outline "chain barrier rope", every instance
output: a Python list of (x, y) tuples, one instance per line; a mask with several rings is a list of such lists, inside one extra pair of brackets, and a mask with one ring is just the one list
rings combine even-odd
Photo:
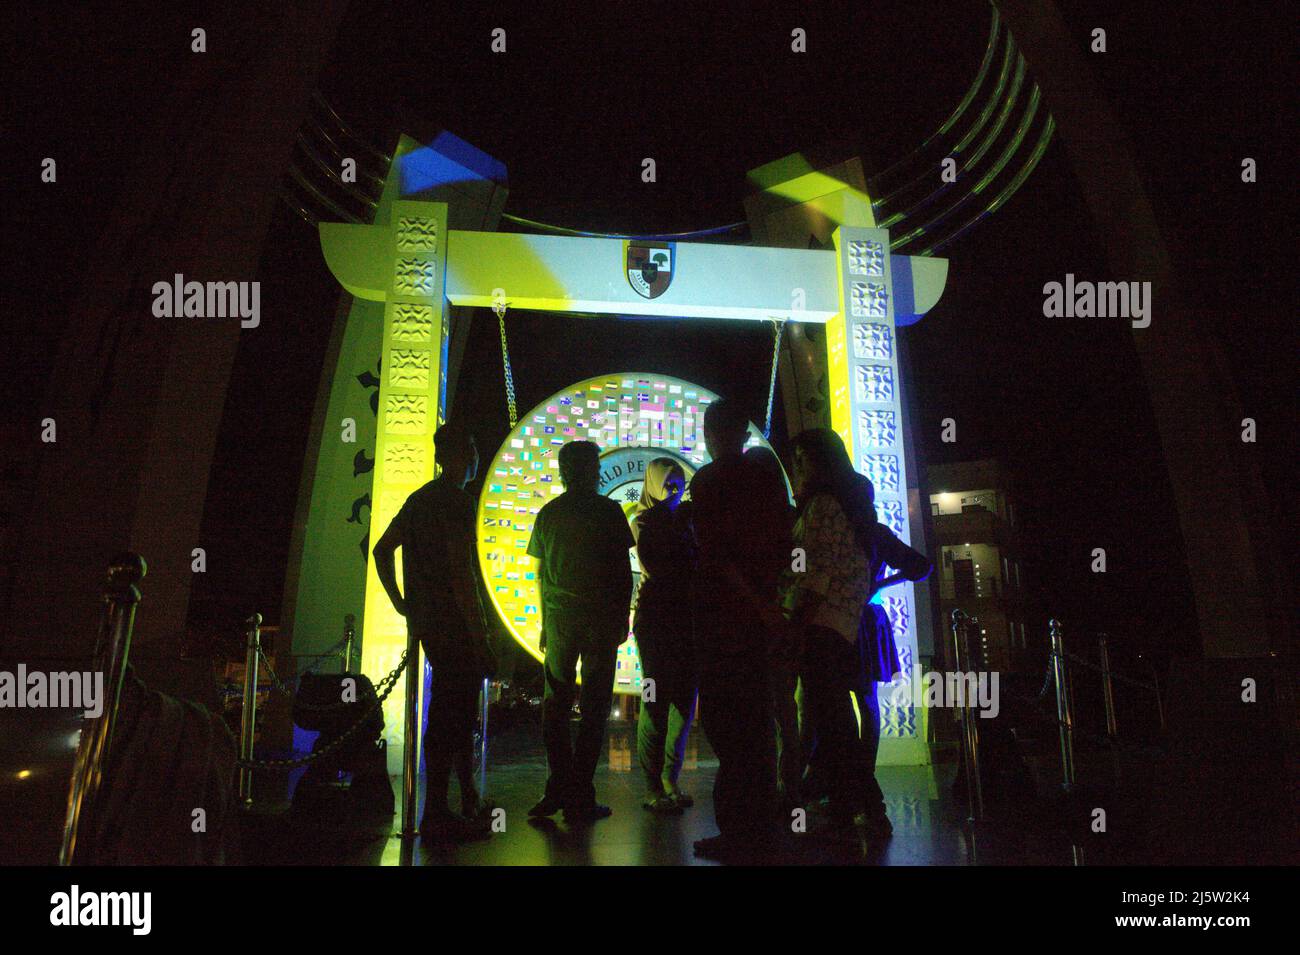
[[(279, 678), (260, 645), (257, 649), (259, 658), (271, 676), (274, 689), (293, 701), (293, 705), (306, 711), (321, 712), (333, 710), (351, 704), (341, 701), (337, 703), (319, 704), (309, 703), (296, 698), (296, 691), (290, 688)], [(349, 638), (345, 635), (335, 646), (325, 651), (316, 662), (305, 669), (299, 677), (311, 674), (338, 650), (345, 646)]]
[(506, 305), (502, 304), (492, 306), (498, 318), (506, 395), (510, 428), (514, 429), (517, 423), (517, 414), (515, 392), (512, 368), (509, 358), (505, 322)]
[(772, 362), (767, 403), (765, 423), (763, 434), (765, 440), (770, 439), (772, 422), (775, 392), (779, 363), (779, 353), (786, 319), (782, 318), (778, 321), (773, 319), (774, 331), (774, 338)]
[[(1114, 679), (1127, 684), (1154, 692), (1158, 692), (1158, 688), (1153, 684), (1149, 684), (1122, 674), (1115, 669), (1111, 669), (1108, 674)], [(1092, 662), (1071, 652), (1067, 651), (1065, 655), (1067, 660), (1078, 663), (1087, 668), (1099, 673), (1106, 673), (1099, 665)]]
[[(350, 728), (322, 748), (305, 756), (291, 759), (269, 760), (250, 760), (236, 759), (236, 765), (245, 768), (278, 768), (289, 769), (304, 765), (319, 759), (337, 749), (345, 742), (351, 738), (372, 715), (379, 710), (396, 685), (397, 679), (406, 668), (408, 660), (408, 652), (404, 651), (398, 665), (376, 685), (376, 699)], [(346, 703), (342, 705), (356, 705)]]
[[(1067, 723), (1054, 713), (1045, 713), (1040, 708), (1045, 702), (1054, 682), (1054, 662), (1058, 655), (1049, 649), (1045, 663), (1043, 681), (1038, 693), (1031, 697), (1012, 692), (1006, 693), (1010, 698), (1026, 706), (1026, 714), (1044, 723), (1067, 728), (1074, 734), (1089, 742), (1109, 747), (1122, 747), (1134, 750), (1151, 751), (1153, 747), (1140, 745), (1126, 740), (1093, 734), (1081, 728), (1075, 723)], [(1067, 651), (1063, 660), (1078, 662), (1101, 673), (1100, 667)], [(1139, 687), (1155, 690), (1153, 686), (1128, 678), (1121, 677), (1112, 669), (1111, 675)]]
[(1040, 703), (1046, 698), (1053, 681), (1053, 658), (1050, 652), (1045, 663), (1045, 668), (1043, 682), (1035, 698), (1036, 702)]
[[(1133, 742), (1128, 740), (1093, 734), (1081, 728), (1077, 723), (1068, 723), (1053, 713), (1045, 713), (1039, 708), (1044, 702), (1053, 683), (1053, 662), (1057, 655), (1049, 650), (1045, 667), (1044, 682), (1038, 693), (1033, 698), (1016, 693), (1007, 693), (1011, 698), (1027, 706), (1027, 714), (1047, 724), (1070, 729), (1073, 734), (1091, 743), (1107, 747), (1115, 747), (1144, 752), (1150, 752), (1159, 748)], [(1066, 652), (1065, 660), (1077, 659), (1073, 654)]]
[[(335, 644), (318, 654), (318, 659), (303, 670), (299, 677), (312, 674), (328, 660), (337, 656), (339, 651), (347, 645), (350, 637), (346, 635)], [(257, 651), (262, 661), (272, 678), (275, 688), (286, 695), (293, 695), (293, 691), (288, 688), (277, 675), (270, 661), (266, 656), (260, 642)]]
[(1033, 697), (1011, 692), (1006, 694), (1015, 700), (1029, 707), (1029, 714), (1049, 722), (1055, 723), (1059, 722), (1057, 718), (1041, 712), (1038, 708), (1043, 704), (1053, 683), (1053, 656), (1049, 653), (1045, 666), (1043, 682), (1038, 692)]

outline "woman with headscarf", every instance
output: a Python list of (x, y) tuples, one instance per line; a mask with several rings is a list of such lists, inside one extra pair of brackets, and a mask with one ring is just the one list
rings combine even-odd
[[(860, 736), (850, 694), (874, 694), (880, 670), (892, 675), (897, 659), (879, 663), (880, 656), (897, 656), (890, 636), (862, 623), (867, 602), (881, 586), (927, 577), (931, 567), (928, 558), (906, 545), (876, 520), (872, 482), (855, 471), (840, 437), (828, 429), (810, 429), (793, 439), (797, 513), (794, 546), (802, 550), (804, 563), (793, 567), (786, 580), (785, 597), (792, 628), (802, 634), (800, 675), (808, 757), (826, 788), (833, 819), (840, 823), (860, 823), (874, 836), (886, 837), (890, 830), (874, 775), (874, 752), (867, 753), (876, 726), (864, 726)], [(881, 576), (886, 565), (897, 570), (888, 577)]]
[(642, 495), (633, 514), (632, 529), (642, 573), (632, 625), (641, 659), (643, 680), (653, 682), (643, 695), (637, 735), (638, 758), (648, 785), (643, 807), (658, 814), (675, 814), (694, 804), (692, 798), (677, 787), (695, 709), (697, 690), (690, 610), (690, 590), (694, 560), (694, 546), (682, 501), (686, 483), (684, 470), (673, 458), (654, 458), (647, 466)]

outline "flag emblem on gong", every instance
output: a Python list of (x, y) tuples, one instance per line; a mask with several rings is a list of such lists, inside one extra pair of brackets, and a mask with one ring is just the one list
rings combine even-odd
[(667, 290), (672, 280), (674, 266), (675, 244), (666, 242), (625, 241), (626, 272), (629, 283), (636, 292), (645, 298), (654, 299)]

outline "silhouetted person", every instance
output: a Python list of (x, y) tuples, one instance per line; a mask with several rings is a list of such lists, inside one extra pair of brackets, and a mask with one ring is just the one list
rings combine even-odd
[[(377, 574), (397, 611), (405, 616), (409, 630), (419, 641), (432, 669), (424, 747), (426, 770), (426, 800), (419, 831), (424, 838), (436, 841), (455, 841), (489, 835), (491, 805), (483, 801), (474, 782), (473, 736), (482, 681), (493, 669), (476, 555), (475, 502), (463, 488), (477, 474), (478, 456), (473, 437), (450, 423), (439, 429), (435, 437), (435, 459), (441, 470), (440, 476), (412, 493), (373, 549)], [(448, 787), (453, 767), (459, 781), (462, 815), (454, 814), (448, 807)], [(396, 581), (394, 554), (400, 546), (403, 558), (403, 589)], [(422, 669), (413, 661), (408, 668), (407, 679), (420, 679)]]
[(695, 607), (700, 674), (700, 704), (704, 728), (720, 763), (714, 786), (715, 819), (721, 834), (695, 843), (697, 855), (742, 861), (772, 850), (777, 822), (776, 750), (769, 656), (778, 633), (783, 629), (776, 590), (780, 575), (790, 558), (788, 498), (784, 484), (771, 468), (742, 454), (750, 424), (734, 402), (721, 398), (707, 408), (703, 435), (712, 461), (700, 469), (691, 482), (692, 516), (699, 552)]
[(637, 733), (638, 759), (646, 779), (645, 808), (655, 813), (675, 814), (694, 804), (691, 796), (677, 787), (697, 698), (690, 596), (694, 564), (694, 545), (682, 500), (686, 482), (683, 468), (672, 458), (656, 458), (647, 465), (642, 494), (631, 523), (642, 573), (633, 624), (645, 681), (653, 681), (653, 697), (643, 694)]
[[(883, 668), (897, 669), (892, 633), (880, 634), (875, 610), (866, 603), (878, 589), (901, 581), (923, 579), (930, 571), (929, 559), (904, 544), (876, 520), (872, 483), (854, 470), (840, 436), (827, 429), (810, 429), (794, 437), (793, 447), (798, 515), (794, 530), (795, 546), (804, 552), (804, 566), (793, 566), (785, 578), (785, 599), (793, 627), (802, 634), (801, 680), (806, 734), (811, 740), (810, 769), (827, 791), (833, 821), (842, 825), (862, 823), (872, 835), (885, 836), (890, 831), (882, 796), (874, 777), (874, 739), (878, 745), (878, 714), (874, 702), (865, 700)], [(865, 705), (861, 735), (853, 711), (851, 694), (856, 692)], [(899, 569), (894, 575), (880, 576), (885, 564)], [(893, 666), (878, 660), (887, 653), (894, 657)], [(871, 627), (863, 627), (863, 612), (869, 612)]]
[[(632, 587), (629, 550), (634, 543), (627, 519), (618, 503), (599, 495), (599, 450), (593, 442), (577, 441), (564, 445), (557, 456), (564, 492), (543, 506), (537, 516), (526, 552), (537, 560), (542, 603), (542, 647), (544, 651), (545, 687), (541, 717), (550, 773), (543, 798), (528, 811), (531, 817), (549, 816), (563, 810), (567, 821), (588, 821), (610, 815), (610, 808), (596, 803), (593, 776), (605, 738), (605, 730), (611, 704), (618, 646), (626, 639)], [(579, 660), (582, 668), (579, 727), (575, 743), (569, 730)]]
[[(901, 669), (900, 658), (893, 635), (893, 623), (881, 605), (870, 601), (864, 608), (861, 620), (857, 647), (860, 659), (856, 682), (852, 689), (858, 708), (861, 745), (859, 755), (863, 765), (864, 803), (864, 824), (870, 833), (882, 838), (892, 833), (892, 825), (888, 820), (883, 794), (875, 774), (880, 741), (880, 710), (877, 684), (890, 682)], [(928, 575), (928, 569), (917, 577), (908, 579), (921, 579)], [(876, 525), (889, 534), (882, 525)]]
[[(789, 820), (794, 809), (802, 807), (801, 780), (805, 767), (797, 701), (799, 663), (797, 651), (786, 641), (779, 641), (770, 659), (777, 746), (777, 772), (779, 815), (782, 820)], [(775, 454), (768, 447), (756, 446), (745, 451), (746, 458), (768, 469), (775, 480), (785, 486), (785, 475)], [(789, 526), (793, 521), (793, 510), (787, 506), (787, 515), (781, 526)]]

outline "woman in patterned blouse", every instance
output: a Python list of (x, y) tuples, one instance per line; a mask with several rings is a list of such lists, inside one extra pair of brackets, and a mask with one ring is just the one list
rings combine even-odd
[[(904, 580), (922, 580), (930, 571), (930, 560), (901, 541), (876, 520), (871, 481), (854, 471), (841, 438), (830, 429), (810, 429), (793, 440), (796, 489), (795, 560), (785, 582), (785, 603), (793, 631), (801, 635), (800, 670), (807, 755), (825, 786), (832, 818), (840, 825), (863, 824), (875, 835), (888, 835), (888, 828), (873, 775), (853, 711), (851, 692), (864, 686), (863, 661), (868, 656), (859, 645), (862, 617), (868, 600), (878, 588)], [(886, 565), (896, 571), (883, 577)]]

